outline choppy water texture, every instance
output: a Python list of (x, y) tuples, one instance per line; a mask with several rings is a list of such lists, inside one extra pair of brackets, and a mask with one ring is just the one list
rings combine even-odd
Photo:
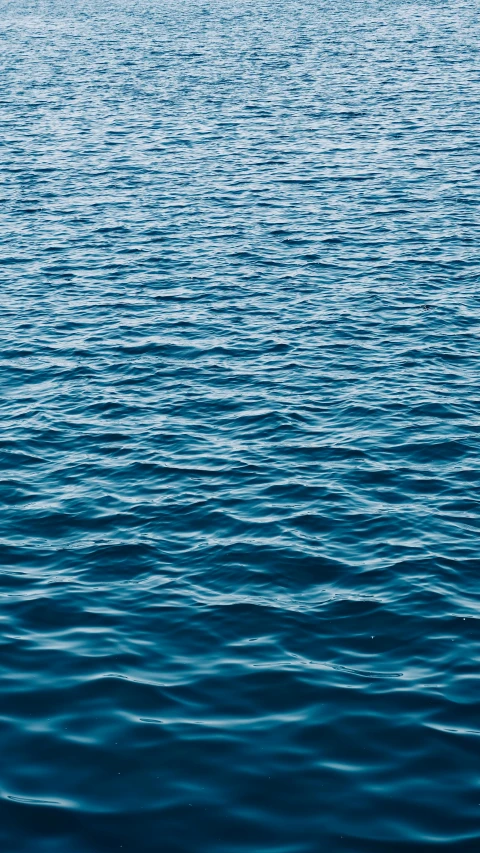
[(406, 851), (478, 851), (480, 839), (479, 381), (478, 214), (480, 123), (480, 3), (258, 0), (230, 2), (15, 2), (1, 2), (1, 339), (2, 379), (1, 462), (0, 849), (5, 853), (396, 853)]

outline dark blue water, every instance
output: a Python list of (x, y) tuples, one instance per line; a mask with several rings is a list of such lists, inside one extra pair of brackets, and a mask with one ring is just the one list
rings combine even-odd
[(394, 853), (406, 851), (478, 851), (480, 844), (479, 328), (480, 4), (475, 0), (411, 2), (348, 0), (52, 1), (1, 3), (1, 301), (0, 848), (3, 853)]

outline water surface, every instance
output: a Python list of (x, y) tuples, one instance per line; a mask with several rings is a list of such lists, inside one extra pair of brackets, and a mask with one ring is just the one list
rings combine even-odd
[(6, 853), (413, 853), (479, 851), (480, 833), (479, 343), (480, 5), (473, 2), (184, 0), (1, 2), (0, 354), (2, 362), (0, 600), (0, 849)]

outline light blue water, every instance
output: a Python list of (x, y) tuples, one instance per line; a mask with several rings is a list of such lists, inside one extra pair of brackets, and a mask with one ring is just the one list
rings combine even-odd
[(188, 2), (1, 2), (0, 147), (1, 350), (0, 847), (2, 853), (413, 853), (478, 851), (480, 839), (479, 331), (480, 3), (255, 0)]

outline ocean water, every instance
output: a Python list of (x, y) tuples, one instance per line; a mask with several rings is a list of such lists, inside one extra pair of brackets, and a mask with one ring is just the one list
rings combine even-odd
[(0, 850), (4, 853), (424, 853), (480, 850), (479, 316), (480, 4), (475, 0), (413, 2), (372, 0), (207, 0), (1, 1), (0, 261), (1, 299)]

